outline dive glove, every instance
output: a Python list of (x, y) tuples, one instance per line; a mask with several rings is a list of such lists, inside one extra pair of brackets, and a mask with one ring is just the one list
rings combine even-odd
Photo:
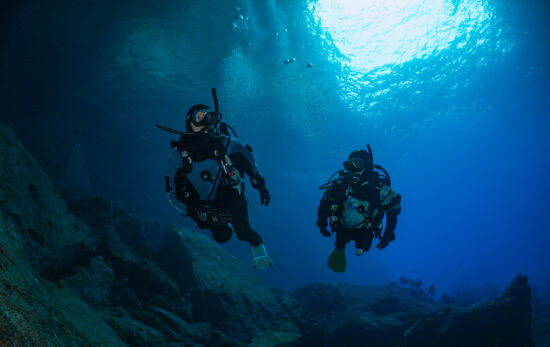
[(270, 194), (266, 187), (265, 179), (262, 176), (258, 175), (251, 180), (253, 187), (259, 190), (260, 194), (260, 199), (261, 205), (263, 205), (268, 206), (269, 202), (270, 202), (271, 198)]
[(332, 236), (330, 232), (327, 229), (327, 227), (328, 223), (323, 223), (323, 221), (319, 220), (316, 223), (319, 228), (322, 235), (326, 237), (330, 237)]
[(259, 187), (261, 205), (269, 206), (268, 205), (271, 199), (270, 194), (266, 187), (264, 186), (260, 188)]
[(381, 240), (376, 247), (379, 249), (384, 249), (389, 243), (395, 239), (395, 234), (393, 233), (389, 234), (389, 235), (385, 233)]

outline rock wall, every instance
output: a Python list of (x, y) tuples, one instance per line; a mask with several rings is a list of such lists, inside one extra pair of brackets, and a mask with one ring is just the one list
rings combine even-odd
[(0, 151), (2, 158), (0, 169), (0, 280), (0, 344), (39, 345), (190, 345), (227, 346), (261, 342), (273, 346), (295, 344), (300, 336), (293, 322), (268, 288), (257, 279), (251, 267), (243, 264), (208, 237), (183, 227), (162, 228), (128, 215), (108, 201), (71, 190), (57, 192), (42, 170), (5, 124), (0, 123)]
[(102, 313), (93, 309), (76, 293), (55, 283), (70, 272), (72, 265), (80, 262), (94, 252), (97, 246), (92, 230), (68, 212), (67, 207), (34, 159), (22, 146), (12, 131), (5, 124), (0, 123), (0, 210), (0, 345), (33, 346), (60, 345), (125, 345), (118, 335), (104, 319)]
[(303, 336), (304, 344), (308, 346), (401, 346), (403, 341), (403, 333), (418, 319), (439, 307), (439, 305), (429, 298), (422, 292), (411, 290), (393, 285), (374, 287), (369, 287), (345, 284), (311, 284), (292, 293), (293, 302), (291, 306), (298, 308), (299, 316), (299, 328)]
[(531, 324), (531, 295), (527, 277), (519, 275), (513, 280), (502, 294), (493, 300), (474, 305), (467, 309), (449, 306), (427, 315), (421, 319), (406, 332), (406, 339), (408, 346), (481, 346), (534, 346), (533, 336)]

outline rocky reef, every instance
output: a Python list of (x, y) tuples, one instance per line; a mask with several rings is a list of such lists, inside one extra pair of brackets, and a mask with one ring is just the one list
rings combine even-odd
[(517, 276), (509, 285), (503, 293), (493, 300), (463, 308), (448, 306), (440, 309), (423, 317), (414, 324), (405, 334), (408, 346), (529, 346), (533, 346), (531, 319), (531, 295), (526, 276)]
[(0, 122), (0, 345), (31, 346), (244, 346), (532, 346), (530, 289), (525, 276), (518, 276), (499, 297), (467, 308), (446, 305), (417, 290), (393, 285), (370, 287), (341, 284), (311, 284), (290, 293), (267, 287), (259, 280), (249, 265), (244, 264), (205, 235), (181, 226), (163, 226), (146, 222), (129, 215), (106, 200), (71, 190), (59, 191), (6, 125)]

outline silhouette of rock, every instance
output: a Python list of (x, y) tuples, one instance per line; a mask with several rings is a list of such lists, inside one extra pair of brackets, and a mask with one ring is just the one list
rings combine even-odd
[(230, 337), (242, 341), (249, 341), (251, 337), (256, 336), (267, 330), (280, 331), (281, 325), (290, 327), (289, 333), (292, 334), (296, 331), (289, 316), (280, 305), (269, 288), (263, 284), (253, 272), (252, 265), (244, 266), (240, 260), (228, 253), (208, 236), (179, 227), (175, 227), (182, 240), (181, 244), (191, 256), (192, 261), (190, 299), (193, 309), (193, 316), (196, 320), (210, 322), (214, 328), (228, 333)]
[[(96, 197), (90, 197), (72, 190), (66, 190), (63, 194), (72, 212), (95, 229), (98, 239), (98, 253), (111, 264), (118, 282), (111, 290), (111, 305), (123, 307), (121, 312), (145, 324), (149, 329), (140, 329), (139, 334), (131, 335), (127, 318), (111, 321), (111, 325), (122, 324), (128, 344), (141, 342), (156, 343), (155, 331), (159, 331), (171, 341), (180, 341), (184, 338), (176, 333), (178, 326), (189, 338), (189, 323), (204, 322), (196, 328), (204, 333), (211, 331), (209, 336), (192, 337), (194, 342), (207, 343), (217, 343), (221, 341), (234, 341), (247, 342), (266, 331), (274, 331), (279, 334), (287, 333), (276, 328), (290, 326), (289, 336), (298, 336), (290, 318), (280, 306), (270, 290), (258, 280), (257, 276), (238, 259), (230, 254), (209, 237), (184, 227), (171, 227), (163, 233), (157, 245), (153, 245), (141, 222), (116, 208), (109, 202)], [(134, 230), (133, 237), (123, 236), (130, 233)], [(160, 229), (148, 232), (161, 233)], [(204, 328), (204, 323), (208, 323), (210, 328)]]
[[(74, 264), (88, 258), (96, 249), (96, 242), (92, 231), (68, 212), (67, 207), (35, 160), (23, 147), (9, 127), (0, 121), (0, 152), (2, 156), (0, 163), (0, 345), (33, 346), (58, 345), (86, 345), (123, 346), (124, 344), (115, 332), (103, 319), (102, 313), (92, 308), (74, 292), (57, 281), (70, 275)], [(101, 299), (90, 297), (93, 302)]]
[(494, 299), (483, 303), (474, 305), (467, 309), (449, 306), (427, 315), (420, 320), (406, 332), (407, 346), (534, 346), (531, 324), (531, 296), (527, 277), (519, 275), (513, 280), (501, 295)]
[(369, 287), (345, 284), (317, 284), (308, 285), (292, 293), (299, 312), (299, 329), (303, 337), (303, 343), (307, 346), (399, 346), (402, 341), (403, 332), (423, 315), (433, 311), (438, 305), (426, 297), (420, 298), (409, 290), (392, 285), (380, 287)]

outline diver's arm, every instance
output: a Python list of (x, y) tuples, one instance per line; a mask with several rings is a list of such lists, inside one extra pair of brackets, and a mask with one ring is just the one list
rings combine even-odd
[[(169, 201), (172, 206), (180, 213), (185, 216), (189, 215), (188, 214), (186, 205), (179, 199), (179, 191), (184, 190), (186, 186), (180, 187), (179, 184), (181, 184), (180, 176), (182, 165), (183, 167), (181, 157), (179, 153), (175, 147), (171, 152), (166, 166), (165, 185), (166, 193)], [(185, 181), (183, 181), (183, 185), (187, 185)], [(181, 188), (179, 190), (176, 188)]]
[(397, 218), (400, 211), (394, 210), (386, 213), (386, 226), (381, 240), (377, 246), (377, 248), (382, 249), (386, 247), (389, 243), (395, 239), (395, 230), (397, 223)]
[(319, 228), (322, 235), (328, 237), (332, 236), (327, 229), (328, 223), (328, 219), (330, 215), (330, 210), (331, 204), (328, 199), (328, 194), (325, 192), (320, 202), (318, 209), (318, 216), (316, 224)]
[(319, 225), (320, 224), (326, 226), (328, 225), (327, 219), (329, 218), (330, 212), (329, 214), (331, 204), (328, 200), (327, 197), (327, 193), (325, 192), (319, 204), (318, 211), (318, 219), (317, 224)]
[(401, 195), (386, 185), (382, 185), (380, 188), (380, 194), (379, 196), (382, 207), (385, 212), (386, 216), (386, 227), (381, 240), (377, 247), (377, 248), (382, 249), (386, 247), (389, 243), (395, 239), (395, 230), (397, 222), (397, 217), (401, 211)]
[(257, 167), (253, 156), (251, 152), (248, 148), (244, 146), (234, 139), (228, 138), (227, 150), (227, 154), (231, 160), (234, 166), (244, 173), (250, 176), (251, 180), (255, 178), (260, 175), (258, 167)]
[(398, 214), (397, 212), (390, 212), (390, 213), (386, 215), (386, 226), (383, 238), (384, 240), (384, 238), (392, 236), (392, 241), (395, 237), (395, 229), (397, 224)]
[(260, 194), (260, 200), (261, 204), (266, 206), (270, 203), (271, 198), (270, 194), (266, 187), (265, 179), (260, 175), (259, 174), (255, 177), (251, 177), (251, 181), (252, 185), (254, 188), (259, 190)]
[(271, 199), (270, 194), (266, 187), (265, 178), (261, 175), (257, 166), (256, 165), (250, 149), (242, 145), (232, 138), (228, 138), (227, 153), (232, 162), (235, 167), (249, 176), (252, 186), (260, 192), (260, 200), (261, 204), (267, 206)]

